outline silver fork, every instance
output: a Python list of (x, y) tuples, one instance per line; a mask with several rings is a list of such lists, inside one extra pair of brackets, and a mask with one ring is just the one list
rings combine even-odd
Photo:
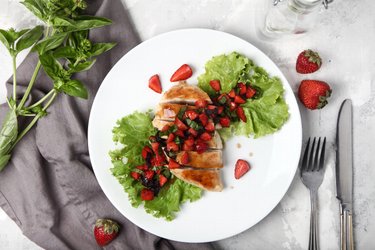
[[(303, 183), (310, 191), (311, 208), (310, 221), (309, 250), (319, 250), (318, 229), (317, 197), (318, 189), (323, 181), (324, 173), (323, 169), (324, 165), (325, 148), (326, 140), (325, 136), (321, 144), (321, 138), (318, 139), (315, 136), (310, 149), (310, 144), (311, 138), (308, 140), (300, 167), (301, 178)], [(316, 139), (318, 144), (316, 146)]]

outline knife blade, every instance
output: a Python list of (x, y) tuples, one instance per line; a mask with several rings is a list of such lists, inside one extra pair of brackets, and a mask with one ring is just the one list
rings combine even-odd
[(336, 182), (337, 198), (340, 202), (340, 206), (341, 244), (341, 249), (345, 250), (350, 249), (354, 249), (353, 238), (352, 218), (353, 200), (353, 126), (352, 101), (349, 99), (345, 99), (340, 108), (337, 125), (337, 130), (336, 143), (337, 147), (336, 162)]

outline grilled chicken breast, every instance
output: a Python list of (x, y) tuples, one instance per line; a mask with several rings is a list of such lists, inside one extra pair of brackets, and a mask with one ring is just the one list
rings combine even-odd
[(178, 178), (186, 182), (195, 186), (197, 186), (208, 191), (213, 191), (218, 192), (222, 191), (223, 187), (220, 174), (220, 170), (218, 169), (196, 169), (183, 168), (179, 169), (171, 169), (170, 171)]
[(184, 152), (187, 152), (188, 154), (189, 159), (189, 163), (185, 164), (185, 165), (193, 168), (205, 169), (218, 168), (216, 169), (223, 168), (222, 154), (222, 150), (214, 150), (212, 151), (207, 151), (200, 154), (198, 152), (194, 151), (182, 151), (177, 154), (176, 160), (179, 164), (183, 164), (181, 162), (181, 158)]
[(197, 109), (197, 107), (193, 105), (182, 104), (172, 103), (160, 103), (158, 106), (158, 107), (155, 112), (155, 119), (158, 119), (168, 121), (174, 121), (175, 118), (179, 112), (181, 108), (187, 108), (187, 110), (193, 110)]
[(160, 103), (180, 103), (194, 105), (195, 101), (200, 99), (204, 99), (205, 100), (209, 103), (211, 104), (212, 102), (210, 98), (207, 93), (202, 90), (198, 87), (194, 85), (190, 85), (185, 82), (180, 82), (180, 83), (174, 86), (164, 93), (163, 97), (161, 99)]

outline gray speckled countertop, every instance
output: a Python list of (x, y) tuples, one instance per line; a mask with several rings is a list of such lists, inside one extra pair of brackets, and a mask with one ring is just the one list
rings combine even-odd
[[(295, 92), (302, 77), (294, 72), (295, 60), (299, 52), (307, 48), (319, 50), (324, 66), (311, 77), (327, 81), (333, 87), (333, 95), (327, 107), (319, 111), (307, 111), (304, 107), (300, 107), (302, 116), (304, 142), (308, 136), (327, 136), (329, 143), (325, 179), (319, 190), (320, 234), (321, 249), (339, 249), (339, 227), (338, 202), (335, 197), (335, 181), (334, 177), (335, 155), (335, 147), (334, 143), (338, 108), (345, 98), (352, 98), (354, 107), (354, 220), (355, 241), (357, 249), (375, 249), (375, 168), (375, 158), (373, 142), (375, 135), (375, 61), (372, 56), (375, 52), (375, 19), (373, 13), (375, 2), (371, 0), (353, 1), (336, 0), (328, 10), (321, 10), (315, 28), (304, 35), (284, 37), (279, 39), (265, 39), (256, 33), (266, 11), (270, 6), (272, 1), (258, 0), (206, 0), (194, 1), (182, 0), (178, 1), (168, 0), (123, 0), (143, 40), (164, 32), (176, 29), (196, 27), (211, 28), (231, 33), (248, 41), (263, 51), (280, 67)], [(306, 249), (308, 241), (310, 202), (308, 192), (296, 174), (295, 178), (286, 194), (278, 206), (265, 218), (255, 226), (236, 236), (216, 242), (225, 249)], [(0, 208), (0, 249), (40, 249), (35, 244), (27, 239)], [(33, 23), (16, 0), (0, 0), (0, 28), (7, 28), (11, 26), (21, 27)], [(0, 47), (0, 82), (3, 83), (11, 74), (11, 68), (5, 50)], [(5, 89), (2, 83), (0, 89), (0, 103), (5, 101)]]

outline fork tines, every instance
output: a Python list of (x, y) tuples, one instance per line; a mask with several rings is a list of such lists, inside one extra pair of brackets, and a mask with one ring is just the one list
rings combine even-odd
[[(326, 137), (324, 137), (322, 144), (321, 141), (321, 137), (318, 138), (314, 137), (311, 147), (311, 150), (310, 147), (311, 138), (309, 138), (305, 149), (303, 157), (301, 166), (301, 170), (306, 171), (319, 171), (323, 168), (324, 162), (325, 151)], [(316, 139), (317, 141), (317, 146), (316, 143)]]

